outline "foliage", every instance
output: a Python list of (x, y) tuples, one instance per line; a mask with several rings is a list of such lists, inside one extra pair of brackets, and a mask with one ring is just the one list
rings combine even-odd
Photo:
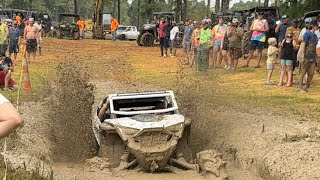
[(283, 0), (280, 6), (280, 9), (282, 13), (287, 15), (292, 19), (303, 17), (304, 13), (315, 10), (319, 10), (320, 8), (320, 1), (318, 0)]
[(239, 3), (235, 3), (229, 11), (231, 12), (237, 10), (243, 10), (253, 8), (257, 6), (259, 6), (259, 2), (255, 0), (251, 1), (245, 1), (247, 2), (240, 1)]

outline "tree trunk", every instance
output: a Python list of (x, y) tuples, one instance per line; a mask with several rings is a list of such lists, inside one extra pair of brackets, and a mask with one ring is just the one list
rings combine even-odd
[(222, 0), (221, 11), (225, 13), (229, 10), (229, 6), (230, 0)]
[(217, 12), (215, 13), (220, 12), (221, 8), (220, 10), (220, 4), (221, 4), (220, 0), (216, 0), (215, 5), (215, 12)]
[(269, 6), (269, 0), (264, 0), (264, 6), (267, 7)]
[(118, 6), (118, 21), (119, 25), (121, 22), (120, 17), (121, 19), (121, 12), (120, 11), (121, 7), (120, 9), (121, 5), (121, 0), (118, 0), (117, 4)]
[(187, 18), (188, 20), (188, 0), (183, 0), (184, 2), (183, 16), (184, 16), (183, 18), (184, 22)]
[(137, 12), (138, 10), (137, 17), (137, 22), (138, 20), (137, 24), (137, 28), (140, 29), (140, 0), (138, 0), (138, 6), (137, 4), (138, 8)]
[(78, 0), (74, 0), (74, 14), (78, 14)]
[(181, 21), (181, 14), (182, 0), (176, 0), (177, 5), (176, 3), (176, 10), (175, 8), (176, 12), (175, 11), (176, 14), (176, 21), (179, 22)]
[(210, 14), (211, 10), (211, 6), (210, 8), (211, 4), (211, 0), (208, 0), (207, 9), (207, 13), (206, 13), (209, 18), (210, 16), (211, 12)]
[(2, 8), (6, 8), (6, 0), (2, 0)]
[(113, 3), (112, 16), (115, 17), (116, 17), (117, 1), (118, 0), (114, 0)]

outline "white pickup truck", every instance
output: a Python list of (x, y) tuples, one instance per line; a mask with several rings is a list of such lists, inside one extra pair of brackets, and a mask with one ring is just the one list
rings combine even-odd
[(136, 40), (140, 34), (140, 32), (138, 31), (136, 26), (124, 26), (120, 25), (117, 30), (116, 33), (116, 35), (117, 39), (122, 40)]

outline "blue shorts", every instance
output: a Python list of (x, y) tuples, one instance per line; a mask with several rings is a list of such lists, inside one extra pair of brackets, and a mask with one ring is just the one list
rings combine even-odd
[(250, 43), (250, 50), (260, 50), (264, 49), (265, 43), (257, 40), (251, 40)]
[(19, 46), (17, 45), (10, 45), (9, 48), (9, 53), (19, 53)]

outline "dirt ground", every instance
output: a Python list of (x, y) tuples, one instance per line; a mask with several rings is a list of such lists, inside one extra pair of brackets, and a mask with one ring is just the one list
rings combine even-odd
[[(158, 58), (158, 51), (157, 47), (145, 48), (136, 46), (135, 42), (118, 42), (86, 40), (81, 41), (44, 39), (43, 55), (30, 65), (31, 72), (36, 72), (36, 68), (41, 68), (44, 73), (38, 75), (51, 81), (57, 78), (49, 72), (54, 73), (56, 65), (62, 61), (67, 61), (71, 59), (86, 63), (86, 66), (91, 74), (90, 81), (95, 87), (95, 105), (105, 96), (110, 93), (147, 90), (172, 89), (176, 92), (178, 101), (184, 114), (193, 120), (191, 148), (195, 153), (207, 149), (216, 149), (223, 153), (223, 157), (227, 162), (227, 170), (231, 179), (240, 180), (280, 179), (305, 180), (313, 180), (320, 179), (320, 127), (319, 123), (302, 114), (297, 114), (287, 109), (269, 108), (262, 106), (253, 107), (245, 102), (237, 101), (228, 101), (223, 91), (230, 86), (218, 81), (219, 75), (212, 73), (204, 75), (195, 74), (188, 68), (181, 66), (180, 61), (184, 58), (170, 59)], [(133, 179), (204, 179), (194, 172), (175, 169), (174, 173), (149, 174), (132, 170), (119, 173), (106, 168), (101, 170), (86, 163), (78, 163), (53, 161), (52, 147), (55, 143), (50, 141), (49, 134), (53, 123), (46, 116), (48, 110), (47, 105), (48, 98), (42, 98), (38, 100), (25, 98), (20, 106), (20, 110), (25, 121), (25, 125), (12, 138), (7, 155), (13, 166), (28, 170), (38, 171), (42, 175), (59, 179)], [(311, 99), (317, 95), (312, 94), (307, 97)], [(32, 80), (36, 80), (38, 76), (32, 76)], [(70, 131), (70, 137), (66, 138), (75, 138)], [(240, 95), (246, 90), (239, 90)], [(9, 97), (15, 97), (13, 92)], [(15, 73), (16, 80), (19, 74)], [(315, 81), (316, 87), (319, 81)], [(213, 89), (207, 87), (212, 85)], [(14, 102), (14, 98), (10, 99)]]

